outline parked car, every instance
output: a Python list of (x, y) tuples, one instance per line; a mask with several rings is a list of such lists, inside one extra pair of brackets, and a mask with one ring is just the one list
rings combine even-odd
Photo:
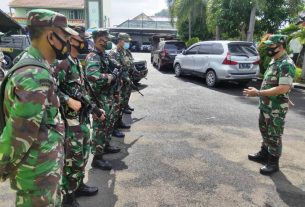
[(177, 54), (181, 53), (186, 47), (184, 42), (176, 40), (170, 40), (166, 41), (161, 41), (155, 51), (152, 51), (151, 56), (152, 64), (157, 67), (158, 70), (162, 70), (165, 66), (169, 66), (172, 67), (174, 60)]
[(177, 55), (174, 62), (174, 68), (176, 76), (180, 76), (184, 74), (189, 74), (205, 78), (207, 86), (212, 87), (216, 86), (221, 81), (236, 81), (242, 84), (246, 84), (253, 79), (256, 79), (259, 73), (259, 66), (260, 58), (258, 52), (251, 42), (237, 41), (206, 41), (197, 43), (191, 46), (181, 54)]
[(148, 42), (143, 42), (143, 44), (142, 44), (140, 49), (142, 50), (140, 51), (146, 52), (150, 52), (151, 50), (151, 44)]
[(31, 43), (30, 39), (28, 35), (6, 35), (4, 34), (0, 36), (0, 51), (2, 51), (4, 55), (4, 60), (7, 62), (3, 65), (3, 69), (7, 70), (11, 68), (13, 65), (13, 60), (31, 44)]
[(1, 83), (5, 75), (5, 72), (2, 68), (3, 64), (5, 64), (4, 56), (2, 52), (0, 50), (0, 86), (1, 84)]

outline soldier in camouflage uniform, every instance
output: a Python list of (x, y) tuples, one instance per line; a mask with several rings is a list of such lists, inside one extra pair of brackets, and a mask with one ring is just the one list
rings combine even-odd
[(97, 97), (102, 105), (106, 115), (106, 121), (102, 123), (96, 120), (93, 120), (93, 141), (92, 152), (94, 156), (92, 163), (92, 167), (98, 168), (104, 170), (108, 170), (112, 169), (111, 164), (102, 157), (104, 153), (116, 153), (121, 150), (110, 145), (111, 136), (113, 131), (114, 123), (115, 101), (114, 97), (116, 91), (115, 86), (117, 82), (117, 78), (119, 77), (119, 71), (114, 69), (118, 66), (113, 63), (105, 52), (106, 49), (111, 49), (111, 44), (112, 44), (109, 40), (110, 37), (108, 31), (102, 29), (93, 32), (92, 36), (94, 40), (95, 50), (87, 55), (86, 60), (86, 69), (85, 69), (87, 77), (92, 86), (94, 93)]
[(140, 74), (140, 73), (135, 67), (133, 61), (134, 60), (130, 51), (129, 50), (129, 44), (131, 40), (130, 36), (126, 33), (119, 33), (118, 36), (118, 41), (117, 48), (113, 49), (109, 54), (110, 58), (115, 60), (121, 65), (122, 65), (123, 72), (122, 77), (123, 83), (120, 94), (120, 109), (117, 114), (117, 121), (116, 125), (118, 129), (118, 127), (125, 128), (130, 128), (130, 126), (126, 125), (122, 120), (122, 112), (127, 114), (131, 114), (132, 109), (128, 104), (131, 95), (132, 89), (131, 85), (133, 84), (131, 79), (131, 74), (135, 73)]
[(4, 109), (5, 121), (1, 121), (1, 127), (5, 126), (0, 138), (0, 177), (4, 178), (9, 177), (11, 184), (11, 188), (17, 191), (16, 200), (16, 206), (28, 207), (33, 206), (61, 206), (61, 197), (60, 186), (64, 161), (63, 157), (64, 153), (63, 145), (64, 137), (64, 125), (60, 117), (59, 110), (60, 103), (56, 94), (56, 84), (52, 76), (50, 65), (56, 58), (62, 59), (67, 56), (68, 49), (67, 45), (68, 39), (71, 34), (78, 34), (75, 31), (67, 27), (67, 21), (66, 17), (60, 14), (49, 10), (40, 9), (29, 11), (27, 24), (29, 28), (32, 44), (26, 53), (24, 53), (19, 62), (15, 65), (10, 74), (3, 84), (1, 90), (1, 94), (0, 115), (4, 115), (2, 109)]
[(293, 81), (295, 74), (295, 67), (292, 59), (290, 59), (285, 50), (286, 44), (286, 36), (276, 34), (270, 36), (268, 40), (263, 43), (267, 45), (266, 52), (268, 56), (273, 57), (264, 75), (264, 79), (260, 90), (250, 87), (244, 90), (244, 94), (247, 96), (259, 96), (260, 100), (259, 109), (260, 109), (259, 126), (261, 133), (263, 139), (261, 149), (258, 153), (248, 155), (249, 160), (267, 164), (259, 170), (262, 175), (269, 175), (279, 170), (279, 158), (282, 152), (282, 136), (284, 128), (285, 117), (288, 111), (290, 101), (289, 100), (289, 94), (292, 87)]
[[(85, 167), (88, 161), (90, 150), (91, 148), (90, 131), (88, 126), (89, 122), (89, 115), (90, 109), (84, 104), (71, 95), (78, 93), (90, 100), (89, 92), (87, 92), (84, 74), (81, 64), (77, 57), (80, 54), (84, 54), (88, 53), (84, 43), (85, 37), (85, 29), (81, 27), (77, 27), (73, 29), (80, 34), (70, 38), (71, 52), (68, 58), (59, 63), (56, 67), (54, 75), (57, 79), (60, 91), (59, 95), (60, 101), (64, 109), (64, 112), (67, 124), (65, 146), (65, 162), (63, 180), (63, 191), (64, 195), (63, 206), (79, 206), (74, 196), (88, 196), (95, 195), (98, 191), (98, 187), (89, 187), (82, 182), (85, 175)], [(100, 117), (101, 121), (105, 118), (104, 117)]]

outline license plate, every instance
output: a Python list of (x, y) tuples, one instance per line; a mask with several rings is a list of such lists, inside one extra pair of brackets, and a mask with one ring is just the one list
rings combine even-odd
[(239, 65), (239, 69), (250, 69), (251, 65), (250, 63), (240, 63)]

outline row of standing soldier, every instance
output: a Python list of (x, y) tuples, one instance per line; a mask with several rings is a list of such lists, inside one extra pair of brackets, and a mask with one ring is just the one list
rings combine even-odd
[[(16, 190), (16, 206), (80, 206), (74, 197), (79, 196), (88, 196), (95, 195), (98, 191), (97, 187), (90, 187), (83, 183), (84, 171), (91, 151), (94, 156), (91, 166), (103, 170), (112, 170), (112, 165), (102, 157), (106, 153), (118, 153), (120, 149), (110, 144), (112, 135), (124, 137), (123, 133), (119, 131), (119, 127), (130, 128), (122, 122), (122, 112), (131, 113), (131, 109), (128, 104), (131, 92), (131, 82), (129, 74), (133, 72), (140, 73), (134, 68), (132, 54), (127, 50), (130, 39), (128, 34), (118, 34), (118, 47), (110, 52), (110, 58), (105, 52), (111, 44), (108, 30), (97, 30), (92, 33), (95, 49), (87, 55), (84, 71), (77, 56), (82, 53), (86, 53), (87, 48), (85, 42), (86, 34), (83, 27), (68, 28), (66, 17), (53, 11), (38, 9), (29, 12), (27, 24), (32, 42), (31, 46), (24, 52), (4, 80), (1, 87), (0, 114), (1, 129), (0, 146), (0, 176), (2, 180), (10, 179), (12, 189)], [(90, 121), (89, 114), (92, 114), (93, 124), (93, 132), (91, 140), (89, 125)], [(50, 66), (56, 60), (62, 60), (53, 67)]]

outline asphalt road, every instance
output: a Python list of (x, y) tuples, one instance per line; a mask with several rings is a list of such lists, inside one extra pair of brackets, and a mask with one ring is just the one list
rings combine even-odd
[[(281, 171), (270, 177), (259, 175), (260, 164), (248, 161), (247, 154), (259, 150), (261, 140), (258, 128), (258, 98), (247, 98), (242, 96), (242, 88), (234, 84), (223, 84), (215, 89), (206, 88), (203, 79), (191, 77), (176, 78), (171, 70), (161, 72), (156, 70), (150, 63), (150, 54), (134, 54), (135, 58), (147, 60), (149, 69), (148, 80), (141, 80), (140, 91), (146, 95), (142, 97), (134, 91), (130, 104), (135, 110), (131, 117), (125, 117), (125, 121), (132, 122), (132, 128), (126, 131), (125, 140), (114, 138), (112, 143), (121, 147), (123, 152), (106, 157), (114, 166), (114, 170), (109, 172), (92, 169), (89, 161), (86, 181), (91, 185), (98, 186), (100, 190), (97, 196), (79, 199), (81, 206), (92, 207), (165, 207), (184, 206), (199, 207), (203, 206), (222, 207), (305, 207), (305, 201), (305, 106), (305, 91), (293, 90), (291, 98), (295, 105), (289, 112), (286, 121), (286, 127), (283, 139), (283, 154), (280, 164)], [(1, 206), (10, 206), (13, 200), (13, 195), (7, 192), (7, 184), (1, 184), (0, 191)]]

